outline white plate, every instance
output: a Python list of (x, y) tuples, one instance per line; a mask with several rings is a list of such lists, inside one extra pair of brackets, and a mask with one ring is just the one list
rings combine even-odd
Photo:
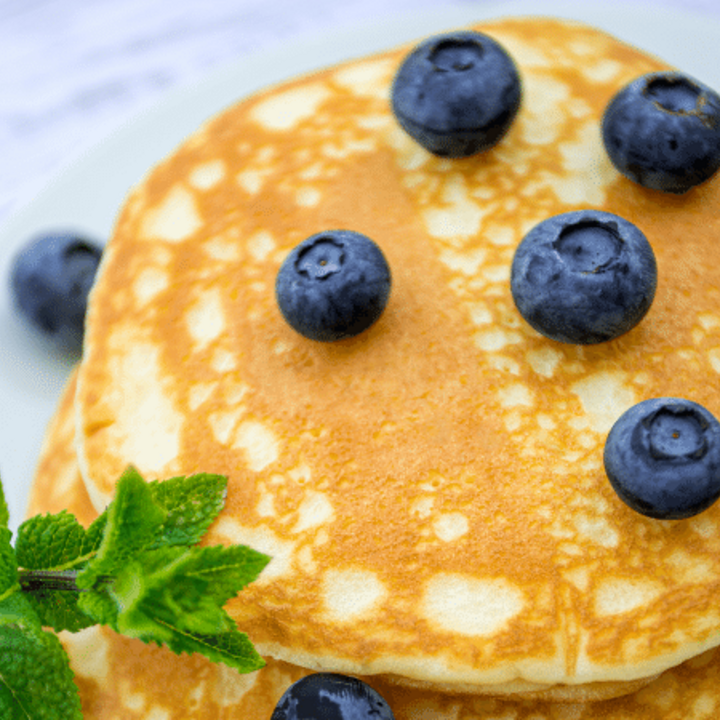
[(72, 366), (72, 360), (49, 351), (15, 318), (6, 288), (9, 264), (17, 249), (34, 233), (55, 229), (73, 228), (102, 239), (109, 235), (115, 215), (129, 187), (207, 117), (258, 88), (324, 66), (478, 20), (505, 15), (551, 15), (587, 21), (657, 55), (713, 87), (720, 88), (720, 23), (701, 15), (650, 8), (642, 5), (565, 3), (548, 0), (493, 2), (465, 8), (440, 8), (432, 13), (392, 19), (380, 25), (355, 27), (244, 58), (209, 75), (203, 82), (169, 92), (158, 105), (76, 160), (0, 229), (0, 304), (0, 470), (11, 513), (11, 529), (15, 529), (24, 515), (28, 490), (43, 435)]

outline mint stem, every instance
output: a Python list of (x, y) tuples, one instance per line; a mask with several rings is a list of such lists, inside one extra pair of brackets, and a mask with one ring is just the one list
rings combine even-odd
[(77, 570), (50, 571), (46, 570), (30, 570), (20, 569), (18, 572), (20, 586), (22, 591), (27, 592), (59, 591), (78, 592), (85, 592), (85, 590), (79, 588), (76, 583), (76, 579), (78, 574)]

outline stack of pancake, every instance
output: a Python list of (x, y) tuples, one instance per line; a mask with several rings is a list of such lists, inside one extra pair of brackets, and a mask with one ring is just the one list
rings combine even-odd
[[(204, 542), (248, 544), (274, 558), (259, 579), (228, 604), (228, 611), (268, 660), (267, 668), (249, 676), (92, 629), (66, 638), (88, 718), (267, 718), (289, 683), (309, 672), (326, 670), (362, 676), (386, 698), (398, 720), (435, 718), (451, 720), (717, 717), (720, 688), (720, 506), (685, 521), (659, 521), (639, 515), (619, 501), (604, 474), (601, 454), (608, 430), (625, 409), (649, 397), (672, 396), (690, 398), (720, 416), (717, 382), (720, 371), (720, 180), (713, 179), (683, 195), (671, 196), (637, 186), (614, 170), (601, 143), (600, 122), (606, 104), (622, 85), (665, 64), (582, 24), (522, 17), (477, 25), (507, 48), (519, 68), (524, 91), (521, 109), (505, 139), (485, 154), (460, 160), (435, 158), (403, 133), (389, 109), (391, 79), (410, 46), (338, 66), (258, 93), (210, 120), (136, 186), (123, 206), (91, 296), (83, 357), (45, 441), (30, 512), (70, 509), (87, 523), (112, 499), (114, 480), (131, 463), (148, 479), (205, 471), (229, 478), (227, 504)], [(508, 278), (514, 249), (528, 230), (549, 216), (586, 207), (613, 212), (635, 223), (649, 239), (658, 261), (658, 288), (653, 306), (639, 326), (612, 342), (589, 346), (564, 345), (540, 336), (518, 316)], [(325, 344), (305, 339), (285, 323), (275, 301), (274, 278), (288, 251), (309, 235), (340, 228), (365, 233), (381, 247), (390, 265), (394, 289), (379, 322), (355, 338)]]

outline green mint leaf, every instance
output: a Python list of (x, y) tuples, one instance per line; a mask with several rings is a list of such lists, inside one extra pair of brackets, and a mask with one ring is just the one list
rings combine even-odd
[[(78, 608), (79, 593), (68, 591), (61, 581), (70, 569), (84, 567), (88, 555), (84, 553), (86, 542), (86, 531), (71, 513), (64, 511), (56, 515), (49, 514), (36, 516), (24, 522), (19, 528), (15, 549), (18, 563), (21, 568), (21, 584), (25, 595), (45, 627), (51, 627), (57, 631), (66, 630), (76, 632), (93, 624), (93, 620)], [(33, 573), (27, 570), (40, 572)]]
[(1, 480), (0, 482), (0, 529), (4, 528), (8, 528), (9, 522), (9, 511), (5, 497)]
[(161, 535), (155, 543), (154, 547), (185, 545), (193, 545), (199, 542), (224, 506), (228, 479), (222, 476), (209, 474), (197, 474), (190, 476), (176, 477), (161, 481), (154, 481), (149, 484), (154, 502), (167, 512)]
[(15, 552), (10, 543), (12, 535), (11, 531), (6, 528), (0, 528), (0, 603), (3, 597), (19, 588), (18, 583), (18, 567)]
[(34, 628), (23, 627), (17, 624), (0, 624), (0, 717), (4, 720), (83, 720), (79, 696), (65, 652), (57, 638), (53, 634)]
[(81, 593), (77, 601), (77, 609), (98, 624), (106, 625), (117, 630), (117, 625), (118, 607), (116, 601), (108, 594), (106, 590), (102, 588), (98, 590), (91, 590)]
[[(239, 632), (236, 628), (224, 633), (208, 636), (186, 632), (176, 627), (165, 624), (166, 638), (162, 643), (176, 654), (189, 653), (199, 653), (216, 663), (222, 662), (242, 673), (249, 673), (260, 669), (265, 666), (265, 662), (255, 649), (246, 634)], [(153, 639), (139, 638), (148, 643), (157, 642)]]
[(95, 556), (77, 578), (78, 588), (91, 588), (102, 576), (112, 576), (144, 549), (152, 544), (158, 538), (167, 513), (153, 502), (151, 490), (135, 468), (129, 467), (118, 480), (114, 499), (107, 509), (107, 518), (101, 540)]
[(74, 516), (66, 511), (56, 514), (38, 515), (26, 521), (19, 526), (15, 547), (18, 565), (24, 569), (63, 570), (78, 565), (78, 558), (82, 558), (83, 548), (86, 532)]

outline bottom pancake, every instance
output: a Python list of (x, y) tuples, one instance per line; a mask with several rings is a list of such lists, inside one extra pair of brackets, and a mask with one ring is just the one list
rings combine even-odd
[[(75, 634), (61, 633), (61, 639), (69, 655), (80, 692), (85, 720), (161, 720), (244, 720), (248, 718), (269, 719), (278, 700), (291, 683), (308, 674), (308, 670), (269, 658), (264, 669), (245, 675), (196, 655), (177, 656), (168, 650), (123, 637), (104, 627), (92, 627)], [(645, 687), (626, 696), (604, 701), (560, 703), (541, 700), (506, 700), (410, 688), (381, 677), (363, 678), (387, 700), (397, 720), (666, 720), (713, 720), (720, 714), (720, 649), (714, 649), (670, 670)], [(74, 375), (48, 428), (29, 502), (29, 514), (69, 510), (86, 526), (96, 515), (80, 477), (74, 447), (74, 422), (73, 403), (75, 384)], [(595, 690), (588, 686), (586, 697), (593, 697)]]

